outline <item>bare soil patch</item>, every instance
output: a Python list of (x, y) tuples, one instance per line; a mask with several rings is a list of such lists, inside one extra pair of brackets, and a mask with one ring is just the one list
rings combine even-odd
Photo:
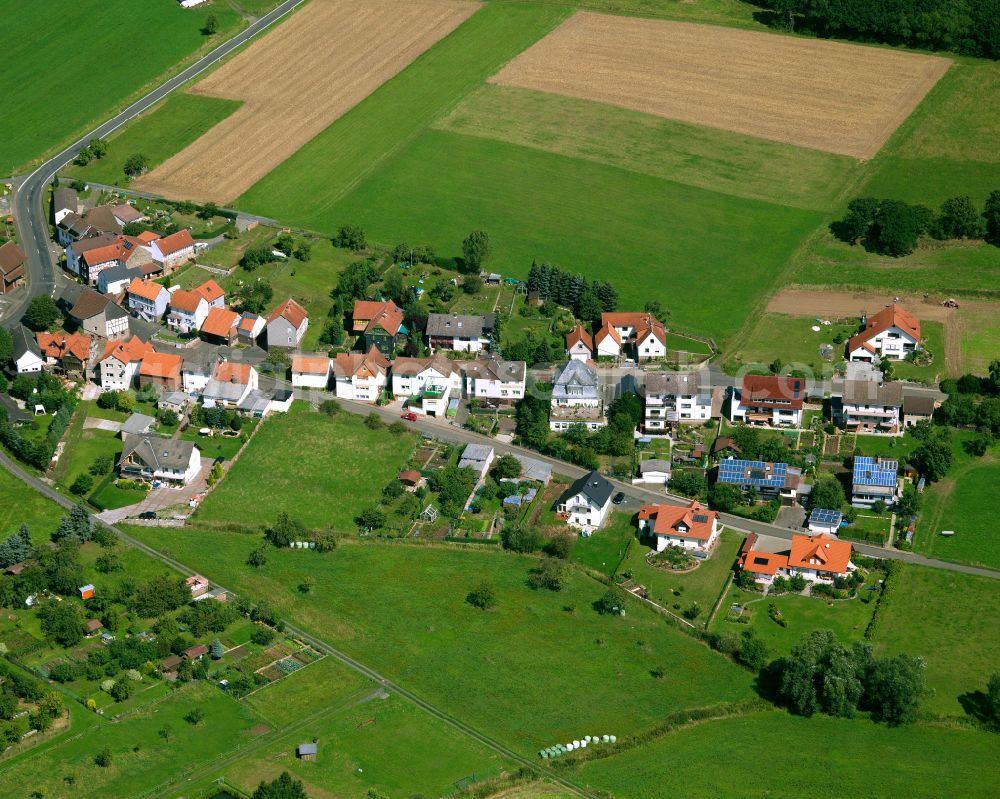
[(878, 48), (687, 23), (602, 15), (580, 11), (549, 35), (517, 57), (492, 78), (492, 82), (612, 104), (655, 115), (862, 159), (871, 158), (951, 65), (950, 59)]
[(227, 203), (238, 196), (469, 17), (479, 7), (474, 3), (451, 0), (372, 0), (363, 4), (334, 0), (313, 0), (301, 11), (190, 89), (192, 93), (244, 101), (243, 106), (194, 142), (135, 183), (136, 189), (194, 201)]

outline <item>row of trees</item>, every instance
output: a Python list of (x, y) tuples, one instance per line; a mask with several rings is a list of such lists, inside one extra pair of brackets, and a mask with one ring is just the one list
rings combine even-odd
[(860, 242), (869, 250), (880, 254), (898, 257), (911, 253), (916, 247), (920, 237), (926, 235), (939, 240), (958, 239), (984, 239), (1000, 246), (1000, 191), (992, 191), (986, 201), (984, 211), (980, 212), (971, 197), (963, 196), (947, 199), (936, 213), (924, 205), (907, 203), (900, 200), (863, 197), (850, 201), (846, 217), (833, 226), (834, 233), (843, 240), (853, 244)]
[(1000, 57), (1000, 10), (994, 0), (884, 0), (865, 2), (854, 0), (755, 0), (758, 4), (775, 11), (775, 23), (790, 30), (807, 31), (820, 36), (871, 40), (922, 48), (956, 51), (963, 54), (995, 59)]
[(599, 323), (602, 313), (616, 311), (618, 304), (618, 292), (610, 282), (598, 281), (591, 283), (581, 274), (564, 271), (559, 267), (546, 262), (541, 265), (533, 261), (526, 284), (529, 293), (537, 292), (542, 301), (551, 301), (561, 306), (570, 308), (579, 319), (590, 322)]

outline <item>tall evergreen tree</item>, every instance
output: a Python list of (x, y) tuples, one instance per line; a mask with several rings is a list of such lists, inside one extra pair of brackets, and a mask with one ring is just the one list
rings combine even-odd
[(541, 282), (541, 270), (536, 260), (533, 260), (529, 272), (526, 288), (529, 293), (540, 292)]

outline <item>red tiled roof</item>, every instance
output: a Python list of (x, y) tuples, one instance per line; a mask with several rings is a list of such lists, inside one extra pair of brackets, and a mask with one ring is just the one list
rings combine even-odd
[(389, 334), (395, 336), (404, 320), (404, 313), (391, 299), (383, 302), (365, 301), (355, 301), (352, 315), (354, 332), (369, 332), (377, 326), (382, 327)]
[(621, 345), (622, 341), (620, 336), (615, 328), (609, 324), (605, 323), (594, 337), (595, 343), (598, 345), (609, 337), (618, 344)]
[(143, 356), (139, 371), (140, 376), (162, 378), (169, 378), (180, 379), (183, 360), (182, 356), (174, 354), (153, 352)]
[(257, 322), (261, 318), (256, 315), (247, 316), (243, 315), (239, 323), (239, 329), (246, 332), (252, 332)]
[(153, 346), (149, 343), (141, 341), (137, 336), (133, 336), (130, 340), (118, 342), (111, 341), (107, 343), (103, 354), (99, 360), (102, 362), (111, 356), (124, 363), (142, 361), (147, 354), (154, 352)]
[(39, 348), (44, 356), (61, 360), (66, 354), (71, 354), (83, 362), (88, 361), (92, 342), (88, 336), (77, 333), (68, 334), (56, 333), (42, 333), (36, 335)]
[(748, 550), (741, 559), (740, 568), (745, 571), (756, 574), (773, 575), (780, 569), (786, 569), (788, 565), (788, 559), (786, 555)]
[(848, 353), (863, 347), (873, 352), (874, 350), (867, 342), (879, 334), (895, 326), (909, 335), (917, 341), (921, 340), (921, 328), (919, 320), (910, 313), (896, 304), (892, 304), (867, 319), (864, 330), (850, 338), (848, 345)]
[(578, 342), (582, 341), (587, 348), (592, 351), (594, 346), (592, 337), (580, 324), (576, 324), (572, 330), (566, 335), (566, 346), (567, 350), (572, 349)]
[(165, 289), (163, 286), (154, 282), (137, 278), (133, 278), (127, 289), (128, 293), (148, 300), (154, 302)]
[(744, 375), (742, 383), (742, 389), (740, 403), (745, 406), (778, 407), (797, 410), (802, 408), (806, 393), (806, 384), (804, 378), (768, 375)]
[(344, 353), (337, 354), (335, 362), (335, 371), (338, 376), (357, 377), (369, 377), (380, 374), (384, 374), (389, 368), (389, 362), (381, 352), (373, 345), (371, 349), (367, 354), (353, 353), (348, 354)]
[(266, 320), (270, 323), (281, 317), (285, 319), (295, 328), (299, 328), (304, 320), (308, 318), (308, 314), (302, 306), (292, 299), (289, 298), (276, 308)]
[(788, 561), (789, 568), (801, 568), (837, 574), (845, 573), (852, 554), (852, 546), (849, 542), (833, 539), (823, 534), (813, 536), (793, 535)]
[(217, 364), (214, 374), (215, 379), (224, 382), (234, 382), (241, 385), (247, 385), (251, 382), (252, 366), (249, 364), (230, 361), (224, 361)]
[(697, 501), (693, 501), (686, 506), (660, 505), (643, 505), (639, 512), (639, 519), (648, 520), (653, 533), (657, 535), (668, 535), (689, 538), (701, 541), (707, 541), (711, 538), (717, 513), (708, 510)]
[(195, 313), (198, 307), (204, 298), (201, 295), (194, 291), (177, 290), (171, 295), (170, 304), (171, 309), (177, 309), (189, 313)]
[(224, 291), (214, 280), (210, 279), (193, 290), (201, 295), (206, 301), (210, 303), (219, 298), (224, 296)]
[(224, 338), (229, 337), (232, 333), (239, 320), (239, 315), (232, 311), (222, 308), (214, 307), (209, 309), (208, 314), (201, 328), (201, 332), (207, 335), (211, 335)]
[(184, 229), (158, 240), (157, 241), (157, 247), (160, 253), (165, 257), (172, 255), (186, 248), (194, 246), (194, 241), (189, 230)]
[(328, 374), (330, 367), (330, 358), (326, 356), (297, 355), (292, 357), (291, 373), (308, 374)]
[(145, 245), (149, 244), (160, 239), (160, 235), (152, 231), (145, 231), (140, 233), (137, 238)]

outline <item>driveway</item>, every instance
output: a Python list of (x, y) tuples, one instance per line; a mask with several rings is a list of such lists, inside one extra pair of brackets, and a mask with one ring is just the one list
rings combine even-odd
[(188, 504), (191, 499), (207, 490), (207, 476), (214, 462), (213, 458), (202, 458), (199, 473), (188, 485), (178, 488), (164, 486), (152, 489), (141, 502), (133, 505), (103, 512), (97, 515), (99, 519), (109, 524), (115, 524), (127, 518), (137, 516), (141, 513), (149, 511), (159, 513), (165, 509), (181, 506), (178, 510), (188, 511)]

